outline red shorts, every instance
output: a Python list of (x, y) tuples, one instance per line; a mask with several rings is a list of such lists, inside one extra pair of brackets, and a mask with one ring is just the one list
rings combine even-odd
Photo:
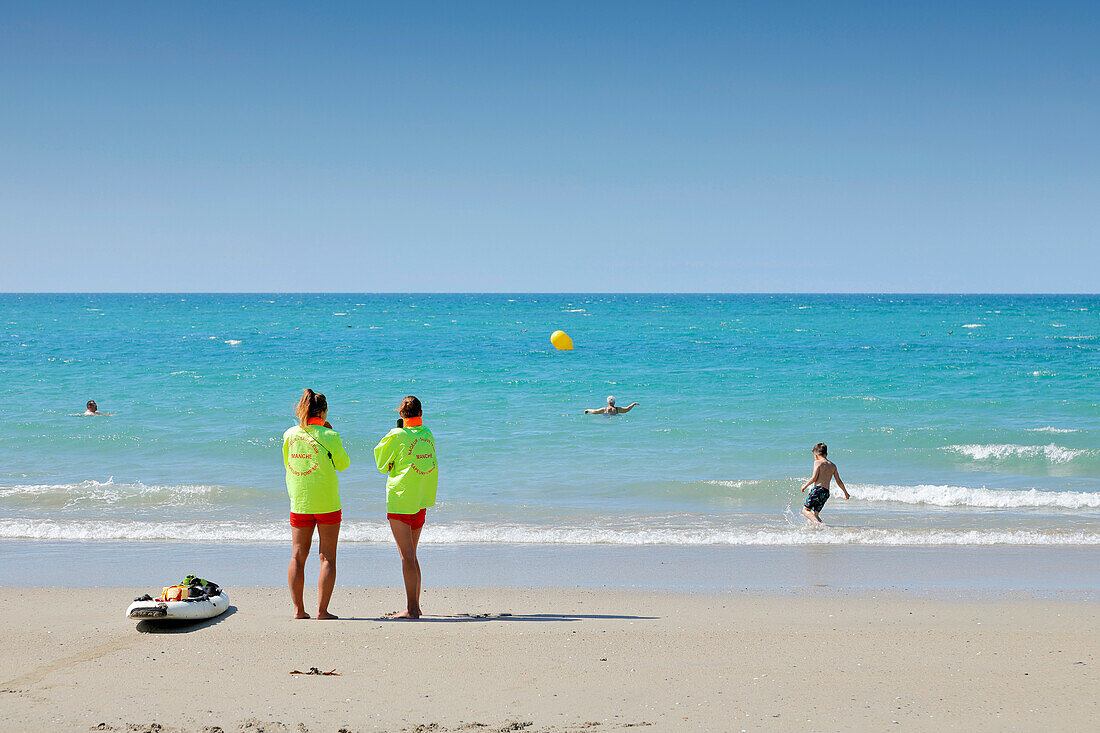
[(339, 524), (341, 521), (341, 509), (333, 512), (318, 514), (306, 514), (290, 513), (290, 522), (292, 527), (303, 528), (311, 528), (318, 524)]
[(405, 523), (415, 530), (423, 527), (426, 520), (426, 508), (414, 514), (405, 514), (387, 513), (387, 519), (396, 520)]

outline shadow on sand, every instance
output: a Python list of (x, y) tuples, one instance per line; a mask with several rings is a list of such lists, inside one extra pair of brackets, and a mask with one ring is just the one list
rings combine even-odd
[(192, 633), (216, 625), (237, 612), (236, 606), (230, 605), (225, 611), (216, 617), (194, 621), (167, 619), (145, 619), (138, 622), (136, 628), (140, 633), (163, 634), (171, 634)]
[[(603, 614), (522, 614), (500, 613), (479, 613), (477, 614), (460, 614), (449, 616), (436, 616), (426, 615), (419, 618), (415, 622), (442, 623), (502, 622), (555, 622), (593, 620), (655, 620), (660, 617), (627, 615)], [(410, 622), (415, 620), (380, 617), (363, 618), (359, 617), (342, 617), (340, 620), (361, 621)]]

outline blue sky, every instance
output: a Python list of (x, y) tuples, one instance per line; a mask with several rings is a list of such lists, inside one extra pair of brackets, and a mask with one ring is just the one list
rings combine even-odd
[(1100, 2), (513, 3), (4, 3), (0, 45), (0, 291), (222, 291), (1097, 292), (1100, 246)]

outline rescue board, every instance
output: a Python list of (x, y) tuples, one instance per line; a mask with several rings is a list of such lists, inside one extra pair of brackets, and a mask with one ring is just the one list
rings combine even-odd
[(127, 617), (138, 620), (169, 620), (192, 621), (202, 620), (215, 617), (226, 611), (229, 605), (228, 595), (221, 589), (220, 594), (193, 601), (159, 601), (155, 600), (137, 601), (132, 602), (127, 610)]

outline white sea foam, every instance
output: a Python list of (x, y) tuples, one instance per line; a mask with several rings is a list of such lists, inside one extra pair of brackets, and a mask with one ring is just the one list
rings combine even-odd
[(1090, 454), (1091, 451), (1069, 448), (1053, 444), (1035, 446), (1031, 445), (999, 444), (969, 444), (948, 446), (942, 449), (947, 452), (957, 453), (978, 461), (999, 460), (1010, 458), (1040, 458), (1052, 463), (1060, 464), (1069, 462), (1080, 456)]
[(710, 485), (718, 485), (733, 488), (745, 488), (743, 487), (759, 484), (760, 480), (753, 480), (716, 480), (704, 481), (703, 483)]
[[(456, 523), (428, 524), (420, 541), (426, 544), (474, 543), (567, 545), (784, 546), (811, 545), (929, 546), (974, 545), (1036, 545), (1087, 546), (1100, 545), (1100, 533), (1081, 531), (994, 530), (909, 530), (835, 527), (816, 528), (803, 525), (780, 529), (662, 528), (611, 528), (600, 526), (550, 527)], [(0, 539), (19, 539), (89, 541), (288, 542), (289, 530), (285, 522), (115, 522), (84, 520), (48, 520), (0, 519)], [(391, 530), (380, 522), (345, 522), (341, 528), (341, 542), (392, 543)]]
[(1057, 428), (1050, 426), (1046, 426), (1044, 427), (1027, 429), (1027, 432), (1035, 432), (1052, 433), (1063, 434), (1080, 432), (1080, 429), (1071, 429)]
[(241, 340), (229, 339), (230, 340), (225, 340), (224, 343), (235, 347), (235, 346), (239, 346), (242, 342)]
[(1100, 508), (1100, 492), (1012, 490), (963, 487), (943, 485), (888, 486), (851, 484), (848, 488), (853, 498), (866, 501), (882, 501), (951, 507), (1012, 508), (1060, 508), (1069, 509)]
[(984, 327), (984, 324), (978, 323), (971, 323), (969, 324), (964, 324), (960, 327), (964, 328), (971, 329), (977, 328)]
[(31, 504), (38, 507), (78, 508), (83, 506), (99, 508), (122, 505), (149, 505), (173, 507), (215, 503), (224, 494), (235, 490), (220, 486), (208, 485), (148, 485), (140, 483), (115, 483), (112, 478), (102, 482), (89, 480), (73, 484), (0, 485), (0, 499), (19, 504)]

